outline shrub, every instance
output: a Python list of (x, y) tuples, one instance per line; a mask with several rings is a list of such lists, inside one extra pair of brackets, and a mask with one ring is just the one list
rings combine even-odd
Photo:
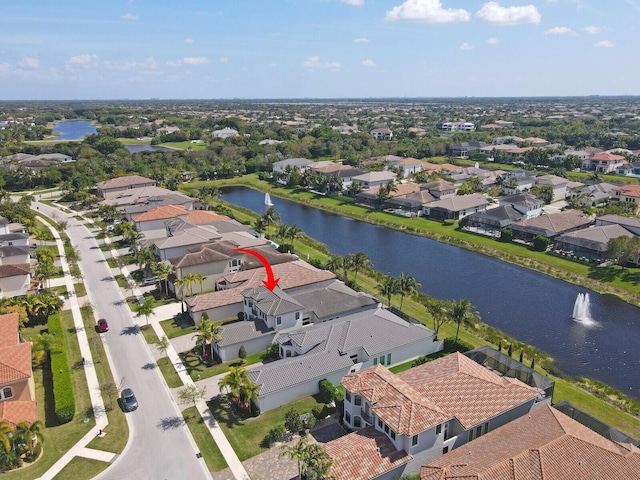
[(535, 251), (539, 251), (543, 252), (546, 251), (549, 245), (549, 239), (546, 237), (541, 235), (537, 235), (533, 240), (533, 248)]
[(459, 352), (463, 353), (470, 350), (475, 349), (472, 345), (465, 342), (459, 339), (456, 345), (455, 338), (448, 338), (444, 340), (444, 351), (448, 353)]
[(279, 245), (277, 249), (280, 253), (294, 253), (294, 247), (293, 245), (288, 243), (284, 243), (284, 244)]
[(239, 311), (237, 315), (237, 319), (240, 321), (244, 321), (245, 317), (245, 315), (244, 311)]
[(318, 400), (322, 403), (328, 404), (335, 401), (335, 388), (328, 379), (324, 379), (319, 382), (319, 387)]
[(285, 412), (285, 417), (284, 426), (288, 432), (294, 433), (299, 432), (302, 428), (302, 422), (299, 414), (295, 408), (291, 408)]
[(247, 352), (245, 346), (243, 345), (241, 345), (239, 349), (238, 356), (238, 357), (242, 360), (243, 364), (247, 356)]
[(513, 240), (514, 236), (513, 231), (510, 229), (506, 228), (502, 228), (500, 231), (501, 235), (498, 240), (504, 243), (509, 243)]
[(324, 413), (325, 405), (321, 404), (316, 404), (312, 409), (312, 416), (319, 420), (323, 418), (324, 418), (323, 413)]
[(64, 343), (64, 339), (62, 323), (59, 314), (49, 316), (48, 327), (49, 333), (58, 339), (58, 346), (50, 352), (50, 365), (53, 381), (53, 386), (54, 406), (56, 415), (61, 423), (66, 423), (72, 420), (75, 413), (75, 403), (71, 375)]
[(305, 420), (304, 423), (304, 428), (308, 429), (312, 429), (315, 425), (316, 423), (316, 419), (314, 415), (310, 414), (309, 414)]
[(278, 425), (271, 428), (266, 436), (265, 441), (268, 445), (270, 445), (282, 439), (286, 434), (286, 429), (284, 425)]
[(445, 219), (443, 223), (446, 226), (452, 226), (454, 225), (456, 221), (452, 219)]

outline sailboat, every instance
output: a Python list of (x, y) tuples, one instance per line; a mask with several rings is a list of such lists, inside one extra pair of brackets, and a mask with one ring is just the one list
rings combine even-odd
[(274, 204), (271, 200), (269, 193), (265, 193), (264, 203), (267, 207), (271, 207), (275, 205)]

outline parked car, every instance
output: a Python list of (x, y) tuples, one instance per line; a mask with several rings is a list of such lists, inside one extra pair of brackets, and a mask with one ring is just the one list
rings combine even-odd
[(122, 406), (125, 412), (135, 411), (138, 407), (138, 403), (136, 398), (131, 388), (126, 388), (122, 390), (121, 395)]
[(154, 285), (158, 282), (158, 278), (156, 277), (146, 277), (148, 278), (144, 278), (140, 283), (139, 286), (143, 287), (146, 286)]
[(103, 333), (108, 331), (109, 330), (109, 326), (108, 323), (106, 319), (99, 319), (97, 323), (97, 328), (98, 332)]

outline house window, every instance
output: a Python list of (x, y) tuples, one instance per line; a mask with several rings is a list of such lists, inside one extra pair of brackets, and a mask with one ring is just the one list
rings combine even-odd
[(276, 323), (277, 325), (281, 325), (282, 321), (282, 317), (281, 316), (277, 316), (279, 317), (276, 317)]
[(378, 419), (378, 426), (381, 430), (383, 427), (383, 423), (381, 419)]
[(359, 416), (355, 416), (357, 417), (354, 417), (354, 421), (353, 426), (357, 428), (360, 428), (361, 426), (361, 418)]
[(468, 440), (469, 442), (473, 440), (473, 430), (470, 430), (468, 434)]
[(309, 317), (305, 317), (304, 319), (303, 317), (302, 325), (305, 326), (310, 324), (310, 319)]
[(345, 411), (345, 420), (349, 425), (351, 422), (351, 416), (349, 412), (350, 411)]
[(352, 354), (354, 355), (350, 355), (350, 358), (354, 364), (358, 363), (358, 355), (356, 354)]
[(437, 425), (436, 428), (436, 435), (440, 434), (442, 430), (442, 425)]
[(345, 400), (349, 403), (351, 403), (351, 396), (350, 392), (346, 391), (345, 392)]
[(6, 387), (0, 391), (0, 400), (8, 399), (13, 397), (13, 391), (11, 387)]
[(363, 405), (362, 404), (362, 397), (358, 395), (357, 394), (354, 398), (354, 405), (359, 406)]
[(386, 365), (390, 365), (391, 363), (391, 353), (389, 353), (388, 355), (387, 353)]
[(489, 425), (490, 424), (486, 423), (484, 425), (484, 432), (482, 433), (487, 434), (489, 429)]
[(295, 315), (295, 319), (298, 320), (300, 319), (300, 312), (296, 312)]
[(389, 426), (386, 424), (385, 423), (384, 428), (385, 433), (389, 434), (390, 430)]
[(447, 447), (444, 447), (443, 450), (443, 454), (444, 454), (448, 453), (449, 449), (448, 445)]
[(417, 434), (412, 437), (412, 446), (416, 446), (418, 444), (419, 436), (418, 434)]
[(379, 361), (381, 365), (385, 365), (385, 357), (384, 355), (379, 358)]
[(482, 427), (480, 426), (478, 426), (476, 430), (476, 432), (475, 437), (477, 438), (481, 436), (482, 434)]
[(390, 436), (392, 440), (395, 440), (396, 438), (396, 434), (392, 429), (390, 432)]
[(377, 357), (376, 359), (375, 357), (373, 360), (373, 365), (377, 365), (378, 361)]

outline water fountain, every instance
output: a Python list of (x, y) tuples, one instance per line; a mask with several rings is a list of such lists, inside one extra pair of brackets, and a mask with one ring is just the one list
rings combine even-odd
[(579, 293), (574, 304), (572, 318), (577, 321), (583, 324), (591, 326), (597, 323), (592, 319), (590, 311), (590, 301), (588, 293)]
[(270, 195), (269, 193), (265, 193), (264, 203), (267, 207), (271, 207), (275, 205), (274, 204), (271, 200)]

